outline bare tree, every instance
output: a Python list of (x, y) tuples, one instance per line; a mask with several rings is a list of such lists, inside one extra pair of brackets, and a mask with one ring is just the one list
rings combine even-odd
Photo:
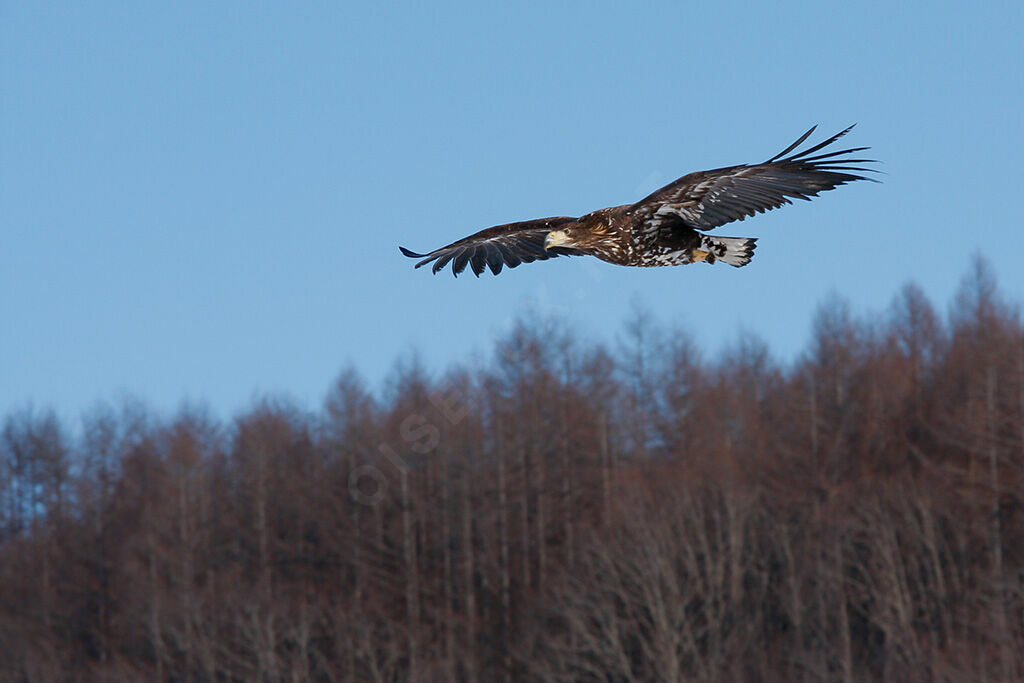
[(641, 681), (656, 680), (1017, 680), (1024, 677), (1024, 504), (1024, 325), (982, 259), (974, 261), (945, 320), (912, 284), (899, 292), (881, 325), (858, 319), (837, 295), (822, 301), (806, 352), (791, 366), (775, 362), (766, 344), (748, 332), (716, 354), (702, 353), (682, 329), (665, 330), (638, 308), (613, 350), (568, 330), (560, 320), (526, 316), (496, 342), (493, 359), (433, 377), (415, 356), (400, 360), (377, 396), (351, 367), (333, 381), (319, 414), (271, 397), (224, 422), (193, 406), (163, 420), (135, 402), (92, 410), (77, 430), (48, 412), (22, 408), (0, 418), (0, 679), (9, 680)]

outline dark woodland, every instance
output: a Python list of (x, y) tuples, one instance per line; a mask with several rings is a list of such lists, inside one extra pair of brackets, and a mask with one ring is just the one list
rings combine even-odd
[(354, 368), (341, 371), (318, 410), (268, 398), (226, 423), (193, 406), (161, 418), (132, 400), (90, 408), (79, 423), (64, 423), (44, 408), (17, 408), (0, 421), (0, 679), (12, 681), (857, 681), (1024, 680), (1024, 331), (1016, 303), (1005, 299), (983, 259), (974, 260), (947, 311), (938, 311), (914, 284), (900, 290), (886, 311), (860, 318), (838, 294), (825, 298), (816, 315), (806, 350), (783, 364), (751, 333), (713, 355), (639, 307), (610, 343), (587, 340), (553, 319), (526, 317), (496, 343), (490, 361), (433, 374), (414, 359), (399, 363), (379, 391), (366, 385)]

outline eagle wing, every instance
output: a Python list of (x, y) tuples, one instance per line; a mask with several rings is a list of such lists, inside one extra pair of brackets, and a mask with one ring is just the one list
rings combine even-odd
[(853, 126), (806, 150), (787, 156), (810, 136), (817, 126), (810, 129), (782, 152), (763, 163), (754, 165), (740, 165), (688, 174), (660, 189), (629, 208), (638, 217), (638, 227), (644, 231), (658, 231), (678, 224), (680, 219), (690, 228), (707, 230), (791, 203), (790, 198), (810, 199), (822, 192), (856, 180), (873, 180), (854, 172), (870, 172), (874, 170), (849, 164), (875, 163), (875, 160), (850, 158), (846, 155), (869, 149), (865, 146), (813, 155), (846, 134)]
[(561, 255), (583, 255), (581, 251), (565, 247), (553, 247), (545, 250), (544, 241), (548, 233), (560, 226), (578, 220), (570, 217), (551, 217), (507, 224), (492, 227), (425, 254), (416, 253), (403, 247), (399, 247), (404, 256), (423, 259), (416, 264), (416, 269), (433, 261), (432, 272), (436, 274), (451, 261), (453, 275), (458, 276), (469, 265), (478, 278), (487, 266), (495, 276), (501, 271), (503, 266), (514, 268), (522, 263), (544, 260)]

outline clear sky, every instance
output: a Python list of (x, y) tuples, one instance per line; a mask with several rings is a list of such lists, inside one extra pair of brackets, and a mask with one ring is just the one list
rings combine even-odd
[[(565, 317), (583, 334), (612, 341), (636, 299), (663, 321), (687, 326), (707, 353), (715, 353), (745, 328), (763, 336), (783, 361), (804, 348), (814, 310), (831, 289), (847, 297), (859, 313), (883, 310), (902, 283), (915, 280), (944, 311), (973, 251), (987, 254), (1008, 297), (1024, 301), (1024, 173), (1024, 2), (866, 2), (493, 3), (2, 2), (0, 13), (0, 414), (30, 404), (73, 418), (97, 402), (134, 394), (162, 412), (185, 400), (203, 401), (225, 418), (265, 394), (283, 394), (315, 409), (342, 365), (353, 364), (377, 387), (395, 361), (415, 349), (433, 371), (490, 354), (493, 341), (527, 310)], [(558, 259), (476, 279), (414, 270), (397, 246), (426, 251), (490, 225), (548, 215), (573, 215), (632, 201), (687, 171), (765, 160), (817, 122), (825, 135), (858, 122), (848, 139), (884, 161), (884, 185), (859, 183), (721, 230), (724, 234), (761, 237), (754, 261), (747, 267), (618, 268), (592, 259)]]

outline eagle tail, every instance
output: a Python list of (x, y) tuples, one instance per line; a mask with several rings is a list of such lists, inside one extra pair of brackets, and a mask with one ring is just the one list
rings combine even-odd
[(747, 264), (752, 258), (756, 245), (756, 238), (719, 237), (705, 236), (704, 238), (711, 253), (715, 256), (715, 260), (724, 262), (735, 267), (741, 267)]

